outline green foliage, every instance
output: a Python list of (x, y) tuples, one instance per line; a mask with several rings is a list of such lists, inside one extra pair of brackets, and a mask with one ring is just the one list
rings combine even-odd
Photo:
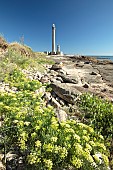
[(6, 74), (6, 77), (4, 78), (5, 82), (9, 83), (10, 87), (17, 87), (18, 90), (26, 90), (35, 91), (35, 90), (40, 88), (41, 87), (41, 83), (39, 81), (33, 80), (32, 81), (26, 78), (26, 76), (21, 72), (22, 71), (18, 69), (14, 69), (10, 74)]
[(6, 56), (6, 61), (9, 65), (9, 63), (14, 63), (18, 66), (22, 68), (26, 68), (30, 63), (30, 61), (27, 56), (23, 55), (18, 51), (12, 50), (14, 49), (9, 48), (7, 53)]
[(98, 133), (102, 134), (106, 142), (106, 145), (110, 153), (109, 157), (110, 161), (111, 167), (113, 167), (113, 134), (113, 107), (112, 103), (99, 98), (96, 96), (88, 94), (84, 94), (80, 96), (80, 101), (79, 99), (78, 104), (80, 108), (82, 111), (83, 116), (83, 120), (87, 120), (87, 124), (93, 127)]
[(54, 61), (51, 60), (47, 58), (44, 57), (46, 56), (39, 56), (37, 57), (38, 61), (37, 59), (38, 64), (52, 64), (50, 65), (54, 64)]
[(94, 128), (100, 131), (101, 133), (105, 138), (112, 137), (113, 133), (113, 107), (112, 103), (109, 102), (101, 99), (96, 96), (88, 94), (84, 94), (80, 96), (79, 104), (80, 108), (84, 111), (85, 115), (84, 113), (84, 118), (88, 118), (89, 122), (89, 124), (92, 124)]
[[(87, 170), (85, 169), (94, 170), (97, 166), (99, 170), (103, 166), (106, 170), (108, 165), (108, 160), (106, 154), (106, 149), (104, 143), (103, 136), (96, 134), (93, 128), (82, 123), (77, 123), (76, 121), (68, 120), (67, 122), (63, 122), (59, 123), (56, 117), (52, 107), (46, 107), (44, 102), (39, 95), (37, 95), (32, 91), (28, 91), (24, 90), (14, 94), (10, 93), (4, 93), (0, 94), (0, 109), (1, 115), (5, 115), (4, 123), (1, 129), (2, 134), (5, 138), (6, 152), (10, 151), (10, 149), (14, 150), (18, 150), (20, 156), (22, 156), (24, 161), (26, 165), (26, 169), (31, 169), (35, 170), (37, 168), (41, 170), (61, 169), (67, 168), (66, 169), (72, 168), (77, 169)], [(103, 159), (101, 163), (96, 154), (100, 152)]]

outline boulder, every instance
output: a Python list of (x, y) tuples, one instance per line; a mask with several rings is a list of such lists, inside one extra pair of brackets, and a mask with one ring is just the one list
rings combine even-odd
[(52, 65), (51, 70), (55, 70), (56, 71), (62, 69), (63, 65), (63, 63), (61, 62), (59, 63), (54, 63), (56, 64)]
[(49, 92), (45, 92), (43, 96), (44, 99), (48, 102), (50, 99), (51, 101), (51, 93)]
[(67, 73), (65, 70), (61, 69), (57, 71), (59, 72), (57, 73), (60, 73), (66, 75)]
[(56, 111), (56, 115), (57, 117), (59, 122), (66, 121), (67, 119), (67, 115), (65, 111), (61, 109), (59, 109)]
[(43, 86), (41, 87), (35, 91), (35, 94), (38, 94), (36, 95), (41, 94), (43, 96), (45, 92), (45, 87)]
[(72, 86), (69, 86), (68, 83), (52, 83), (51, 86), (53, 91), (61, 98), (69, 103), (74, 104), (76, 99), (77, 99), (77, 98), (81, 93), (81, 92)]
[(59, 73), (53, 70), (50, 70), (50, 75), (53, 76), (57, 76), (58, 74)]
[(85, 88), (89, 88), (89, 86), (86, 82), (83, 86)]
[(45, 75), (41, 77), (40, 82), (43, 83), (48, 83), (50, 81), (48, 76), (46, 75)]
[(54, 97), (52, 97), (50, 102), (52, 105), (53, 106), (56, 108), (61, 108), (61, 106), (59, 102), (57, 101), (56, 100)]
[(64, 83), (72, 83), (77, 84), (78, 82), (77, 78), (75, 77), (77, 76), (67, 75), (60, 74), (57, 76), (61, 77)]
[(6, 168), (2, 163), (0, 160), (0, 170), (6, 170)]
[(97, 73), (93, 71), (89, 74), (93, 75), (97, 75)]

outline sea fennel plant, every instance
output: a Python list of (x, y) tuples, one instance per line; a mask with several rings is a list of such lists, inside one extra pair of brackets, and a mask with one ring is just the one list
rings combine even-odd
[(83, 116), (83, 120), (88, 120), (86, 121), (82, 121), (93, 127), (97, 133), (98, 133), (102, 134), (106, 142), (107, 149), (108, 149), (110, 154), (109, 157), (111, 166), (113, 169), (113, 104), (110, 102), (106, 100), (100, 98), (94, 95), (91, 95), (87, 93), (88, 94), (82, 94), (79, 99), (78, 104), (82, 112)]
[[(18, 151), (18, 155), (21, 156), (25, 165), (24, 169), (33, 169), (33, 170), (37, 169), (41, 170), (62, 169), (67, 169), (71, 168), (76, 169), (81, 169), (85, 170), (89, 168), (89, 170), (93, 170), (97, 168), (101, 169), (102, 167), (107, 168), (108, 164), (108, 159), (106, 155), (106, 148), (104, 144), (103, 137), (97, 134), (91, 127), (86, 125), (82, 123), (77, 123), (76, 121), (68, 120), (69, 121), (59, 123), (55, 115), (53, 108), (50, 106), (46, 108), (44, 102), (39, 95), (34, 94), (34, 92), (27, 91), (23, 91), (15, 94), (11, 94), (5, 93), (0, 94), (1, 108), (1, 115), (5, 114), (4, 123), (2, 127), (2, 134), (5, 134), (5, 139), (6, 153), (11, 149), (13, 152)], [(102, 160), (101, 162), (97, 155), (98, 153), (101, 154)]]

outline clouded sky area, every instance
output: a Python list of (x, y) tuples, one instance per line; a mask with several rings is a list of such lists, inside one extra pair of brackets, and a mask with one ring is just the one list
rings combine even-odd
[(21, 36), (24, 35), (24, 43), (29, 46), (35, 51), (51, 51), (51, 44), (52, 24), (55, 24), (56, 28), (56, 44), (60, 44), (61, 49), (64, 53), (71, 54), (96, 55), (113, 55), (113, 0), (8, 0), (1, 0), (0, 5), (0, 32), (5, 38), (8, 42), (19, 41)]

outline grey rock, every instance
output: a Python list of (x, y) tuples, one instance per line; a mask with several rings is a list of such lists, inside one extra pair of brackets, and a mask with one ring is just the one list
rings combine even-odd
[(65, 111), (61, 109), (58, 109), (56, 112), (57, 117), (59, 122), (66, 121), (67, 119), (67, 115)]
[(56, 78), (52, 78), (50, 79), (51, 83), (53, 83), (57, 81)]
[(33, 80), (33, 79), (32, 75), (30, 75), (27, 77), (31, 80)]
[(53, 83), (52, 85), (51, 83), (52, 90), (61, 98), (69, 103), (74, 104), (76, 99), (77, 99), (77, 97), (82, 93), (80, 91), (75, 88), (71, 86), (69, 86), (65, 83)]
[(62, 82), (63, 82), (63, 79), (61, 77), (57, 77), (56, 80)]
[(93, 62), (89, 61), (85, 61), (84, 64), (91, 64)]
[(49, 92), (45, 92), (43, 98), (48, 102), (50, 99), (51, 101), (51, 93)]
[(9, 83), (4, 83), (6, 84), (4, 85), (9, 87)]
[(6, 168), (0, 160), (0, 170), (6, 170)]
[(16, 154), (11, 153), (13, 152), (8, 152), (6, 155), (6, 157), (7, 161), (11, 161), (13, 159), (17, 158), (19, 156)]
[(5, 92), (4, 86), (3, 88), (1, 85), (0, 90), (0, 92)]
[(66, 75), (67, 73), (65, 70), (61, 69), (57, 71), (59, 72), (58, 73)]
[(56, 108), (61, 108), (61, 106), (59, 102), (55, 100), (56, 99), (52, 97), (50, 102), (51, 102), (52, 105)]
[(85, 88), (89, 88), (89, 85), (85, 83), (83, 86)]
[(108, 89), (105, 88), (101, 89), (101, 92), (106, 92), (107, 90)]
[(45, 91), (45, 87), (43, 86), (41, 87), (35, 91), (35, 94), (42, 94), (42, 97), (44, 95)]
[(90, 64), (85, 64), (83, 67), (83, 69), (93, 69), (92, 65)]
[(61, 62), (59, 63), (55, 63), (57, 64), (52, 65), (51, 70), (56, 70), (54, 71), (61, 69), (62, 69), (63, 65), (63, 63)]
[(83, 67), (84, 65), (84, 63), (82, 62), (78, 62), (80, 63), (76, 63), (75, 66), (78, 67)]
[(15, 92), (19, 90), (18, 89), (17, 87), (12, 87), (11, 90)]
[(97, 75), (97, 73), (93, 71), (92, 70), (91, 75)]
[(65, 105), (65, 104), (64, 100), (60, 99), (59, 103), (63, 106)]
[(49, 80), (48, 76), (45, 76), (41, 77), (40, 81), (43, 83), (48, 83), (49, 81)]
[(78, 82), (77, 78), (75, 76), (67, 75), (60, 74), (57, 76), (61, 77), (64, 83), (72, 83), (77, 84)]
[(58, 75), (58, 72), (54, 71), (55, 70), (50, 70), (50, 74), (51, 76), (55, 76)]

